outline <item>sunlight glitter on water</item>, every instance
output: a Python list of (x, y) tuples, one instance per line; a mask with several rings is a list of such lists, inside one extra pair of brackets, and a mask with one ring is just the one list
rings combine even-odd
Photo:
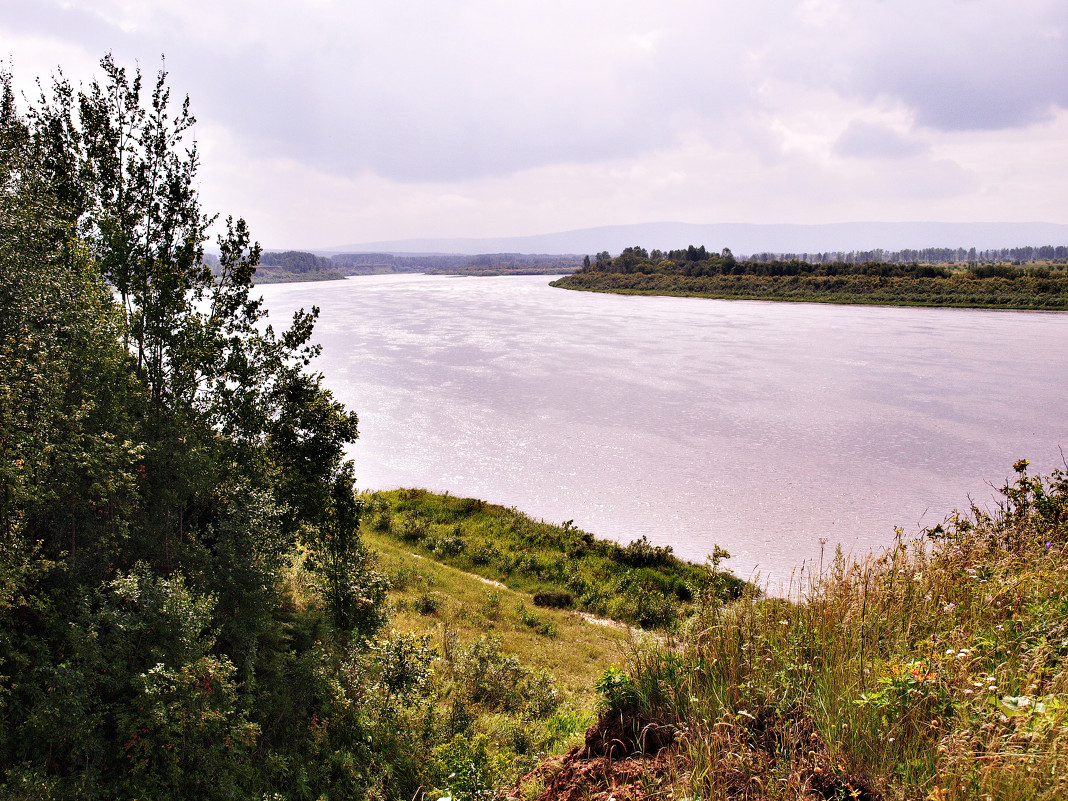
[(475, 278), (403, 275), (352, 278), (343, 283), (274, 285), (261, 288), (276, 321), (313, 302), (322, 308), (317, 334), (324, 347), (318, 366), (337, 397), (359, 413), (361, 437), (351, 450), (362, 488), (414, 486), (478, 497), (625, 542), (643, 535), (700, 562), (716, 542), (733, 553), (729, 565), (740, 576), (786, 581), (802, 562), (819, 559), (821, 539), (858, 553), (890, 544), (895, 525), (912, 534), (972, 499), (986, 505), (1021, 456), (1045, 473), (1062, 463), (1057, 446), (1068, 446), (1068, 314), (793, 304), (618, 296), (552, 289), (546, 276)]

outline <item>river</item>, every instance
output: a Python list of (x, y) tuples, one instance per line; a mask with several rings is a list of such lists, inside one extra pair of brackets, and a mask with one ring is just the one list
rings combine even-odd
[(988, 508), (1019, 457), (1044, 473), (1064, 464), (1059, 448), (1068, 446), (1068, 314), (778, 303), (595, 294), (550, 288), (548, 276), (490, 278), (400, 275), (260, 287), (277, 326), (297, 307), (321, 306), (316, 338), (324, 350), (316, 365), (337, 397), (360, 415), (360, 440), (350, 449), (362, 489), (418, 486), (516, 507), (527, 514), (626, 542), (642, 536), (700, 562), (716, 543), (730, 551), (732, 571), (777, 591), (839, 545), (857, 557), (892, 543), (896, 526), (910, 537), (972, 501)]

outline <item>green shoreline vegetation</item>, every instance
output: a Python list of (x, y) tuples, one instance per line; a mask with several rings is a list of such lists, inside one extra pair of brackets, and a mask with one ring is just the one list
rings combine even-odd
[(736, 260), (727, 249), (717, 255), (692, 247), (666, 253), (635, 247), (626, 249), (615, 259), (602, 252), (592, 264), (587, 256), (583, 269), (551, 283), (558, 288), (626, 294), (661, 295), (726, 299), (885, 305), (1047, 310), (1068, 310), (1068, 263), (940, 265), (914, 264), (783, 261)]
[(316, 309), (297, 312), (284, 330), (267, 326), (261, 302), (250, 294), (260, 254), (243, 221), (226, 220), (214, 269), (203, 254), (209, 225), (196, 192), (197, 154), (182, 141), (194, 121), (186, 104), (174, 109), (163, 72), (147, 86), (106, 57), (100, 64), (105, 79), (78, 90), (60, 76), (23, 112), (4, 73), (0, 106), (0, 800), (144, 799), (213, 801), (579, 799), (1056, 799), (1068, 793), (1068, 475), (1032, 477), (1021, 460), (995, 514), (972, 509), (863, 563), (836, 557), (791, 598), (768, 598), (722, 569), (723, 551), (714, 549), (706, 566), (691, 565), (642, 538), (624, 546), (475, 500), (412, 489), (358, 494), (346, 447), (357, 438), (357, 421), (314, 373)]
[[(656, 547), (643, 537), (624, 546), (577, 529), (569, 521), (559, 526), (532, 519), (516, 511), (477, 500), (438, 495), (414, 489), (374, 493), (368, 503), (372, 528), (408, 545), (418, 553), (531, 594), (538, 606), (571, 609), (648, 629), (674, 629), (704, 596), (712, 595), (722, 600), (740, 597), (746, 584), (730, 574), (679, 560), (668, 546)], [(717, 550), (715, 567), (727, 554)]]
[[(301, 251), (262, 252), (254, 279), (256, 284), (342, 280), (349, 276), (412, 273), (465, 276), (554, 275), (571, 272), (582, 264), (578, 256), (540, 255), (505, 253), (473, 255), (407, 255), (364, 253), (321, 256)], [(218, 273), (218, 262), (210, 254), (206, 254), (206, 259)]]

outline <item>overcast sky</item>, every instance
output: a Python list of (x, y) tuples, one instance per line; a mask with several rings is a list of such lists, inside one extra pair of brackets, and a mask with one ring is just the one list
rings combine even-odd
[(96, 62), (109, 50), (120, 64), (155, 75), (164, 53), (173, 89), (191, 98), (203, 161), (201, 195), (207, 209), (247, 218), (256, 237), (267, 247), (320, 247), (412, 237), (525, 235), (611, 224), (647, 222), (1038, 221), (1068, 223), (1068, 2), (1061, 0), (646, 0), (390, 0), (378, 3), (355, 0), (1, 0), (0, 57), (23, 89), (61, 66), (69, 79), (86, 82), (101, 74)]

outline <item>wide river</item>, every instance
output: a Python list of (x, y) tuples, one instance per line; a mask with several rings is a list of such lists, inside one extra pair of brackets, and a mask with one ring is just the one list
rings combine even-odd
[(350, 449), (362, 489), (414, 486), (481, 498), (557, 523), (568, 520), (597, 535), (626, 542), (642, 536), (700, 562), (716, 543), (730, 550), (729, 568), (776, 590), (837, 545), (858, 556), (892, 543), (895, 525), (911, 536), (956, 508), (991, 507), (1015, 460), (1029, 458), (1035, 471), (1063, 466), (1061, 447), (1068, 449), (1068, 314), (776, 303), (605, 295), (550, 288), (546, 276), (485, 278), (402, 275), (261, 287), (276, 326), (297, 307), (321, 306), (316, 339), (324, 346), (317, 367), (336, 396), (360, 415), (360, 440)]

